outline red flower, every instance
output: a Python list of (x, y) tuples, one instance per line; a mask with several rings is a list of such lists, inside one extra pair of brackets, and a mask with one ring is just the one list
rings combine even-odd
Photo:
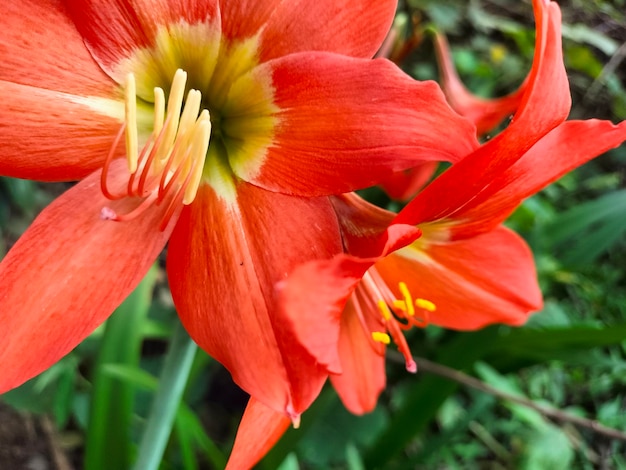
[[(308, 263), (298, 268), (285, 284), (284, 294), (294, 333), (318, 360), (327, 366), (332, 382), (348, 409), (356, 413), (371, 411), (385, 383), (384, 346), (393, 339), (405, 357), (407, 370), (415, 371), (416, 367), (401, 330), (413, 326), (423, 327), (429, 323), (461, 330), (477, 329), (491, 323), (522, 324), (530, 313), (541, 308), (542, 302), (536, 279), (532, 254), (521, 238), (501, 224), (522, 201), (565, 173), (626, 140), (626, 121), (618, 125), (598, 120), (564, 122), (570, 107), (568, 85), (561, 54), (560, 11), (556, 3), (536, 0), (537, 34), (536, 56), (521, 106), (508, 128), (445, 172), (419, 194), (396, 216), (369, 205), (352, 194), (335, 199), (335, 207), (342, 225), (347, 253), (332, 260)], [(385, 226), (385, 218), (389, 227), (382, 236), (371, 236)], [(366, 220), (377, 220), (377, 226), (371, 223), (364, 228)]]
[[(385, 383), (384, 355), (385, 344), (394, 341), (405, 356), (407, 369), (414, 372), (416, 367), (402, 333), (403, 328), (431, 323), (457, 329), (476, 329), (495, 322), (519, 325), (542, 304), (531, 253), (521, 238), (501, 224), (520, 202), (570, 170), (626, 140), (626, 121), (617, 125), (597, 120), (564, 122), (570, 107), (568, 85), (561, 54), (560, 11), (556, 3), (534, 0), (537, 23), (537, 39), (535, 59), (519, 109), (507, 129), (453, 166), (428, 186), (396, 216), (369, 204), (354, 195), (333, 198), (342, 229), (346, 252), (331, 260), (311, 262), (298, 267), (282, 286), (283, 306), (294, 334), (328, 371), (332, 382), (347, 408), (358, 415), (372, 410)], [(262, 456), (286, 426), (284, 419), (262, 404), (251, 400), (235, 443), (237, 464), (248, 454), (253, 462)]]
[[(44, 210), (0, 264), (0, 392), (16, 386), (53, 364), (102, 323), (138, 283), (168, 241), (167, 273), (180, 318), (195, 341), (230, 370), (236, 382), (265, 405), (295, 418), (316, 397), (327, 372), (286, 330), (274, 288), (300, 262), (328, 258), (342, 251), (339, 227), (329, 196), (375, 183), (379, 177), (429, 159), (457, 160), (477, 146), (471, 125), (452, 112), (434, 83), (414, 83), (386, 60), (369, 60), (380, 44), (396, 10), (394, 1), (313, 1), (304, 11), (297, 1), (221, 2), (214, 0), (181, 1), (28, 0), (6, 4), (0, 20), (0, 83), (4, 105), (0, 114), (0, 174), (49, 181), (83, 179)], [(123, 134), (127, 145), (117, 145)]]

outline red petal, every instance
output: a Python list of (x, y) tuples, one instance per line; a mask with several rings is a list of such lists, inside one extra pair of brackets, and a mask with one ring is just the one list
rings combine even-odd
[(371, 340), (366, 337), (366, 332), (355, 309), (355, 296), (347, 303), (341, 318), (341, 330), (338, 345), (339, 354), (342, 371), (340, 375), (332, 374), (329, 379), (346, 407), (351, 413), (359, 415), (373, 411), (376, 406), (378, 397), (385, 387), (386, 380), (384, 355), (378, 354), (371, 345)]
[(440, 80), (442, 88), (451, 107), (461, 115), (471, 120), (476, 126), (477, 135), (486, 134), (495, 128), (506, 118), (512, 115), (518, 108), (526, 86), (526, 81), (514, 92), (504, 97), (493, 99), (487, 99), (481, 98), (469, 92), (461, 81), (454, 66), (447, 41), (443, 34), (437, 33), (434, 37), (434, 42), (440, 73)]
[(174, 24), (184, 22), (191, 24), (202, 22), (214, 23), (219, 27), (218, 5), (216, 0), (175, 0), (171, 1), (133, 0), (66, 0), (67, 9), (76, 26), (96, 59), (107, 73), (115, 75), (114, 67), (139, 48), (148, 47), (154, 44), (158, 28), (166, 28)]
[(467, 240), (445, 243), (434, 243), (425, 236), (413, 245), (390, 255), (376, 264), (376, 268), (387, 284), (399, 296), (398, 283), (404, 281), (413, 295), (434, 302), (437, 311), (429, 314), (430, 323), (449, 328), (464, 330), (478, 329), (493, 323), (519, 325), (525, 322), (529, 314), (540, 309), (542, 305), (541, 293), (537, 284), (533, 256), (526, 244), (517, 234), (502, 226), (490, 232)]
[[(102, 165), (110, 150), (115, 136), (121, 125), (121, 121), (101, 113), (114, 111), (103, 102), (87, 97), (66, 94), (55, 91), (4, 82), (0, 82), (2, 87), (4, 103), (0, 110), (0, 146), (3, 150), (0, 154), (0, 175), (47, 181), (64, 181), (80, 179), (86, 176)], [(120, 111), (123, 117), (123, 105), (120, 105)], [(97, 106), (106, 106), (103, 111)], [(124, 152), (121, 146), (119, 151)]]
[(314, 259), (327, 258), (341, 251), (339, 231), (333, 210), (327, 199), (304, 199), (271, 193), (241, 182), (238, 186), (237, 204), (228, 205), (215, 195), (209, 186), (202, 187), (195, 201), (183, 214), (172, 237), (168, 255), (168, 275), (174, 299), (183, 323), (199, 345), (228, 368), (238, 384), (254, 397), (276, 411), (296, 415), (306, 408), (319, 392), (326, 376), (325, 372), (287, 331), (277, 306), (275, 285), (287, 276), (297, 264)]
[(324, 366), (329, 372), (341, 373), (342, 369), (337, 349), (340, 333), (340, 326), (343, 308), (347, 300), (366, 271), (373, 264), (373, 260), (361, 260), (340, 256), (332, 260), (306, 263), (296, 269), (286, 282), (281, 285), (282, 305), (288, 325), (293, 334), (315, 358), (317, 362)]
[[(304, 51), (329, 51), (356, 57), (371, 58), (381, 45), (392, 23), (396, 7), (396, 1), (384, 0), (373, 2), (366, 0), (321, 0), (313, 2), (306, 0), (290, 0), (279, 3), (262, 33), (260, 52), (261, 61), (265, 61), (292, 53)], [(256, 8), (248, 11), (246, 16), (253, 16)], [(248, 21), (246, 17), (243, 21)]]
[[(0, 22), (0, 85), (3, 89), (3, 100), (11, 98), (11, 92), (5, 91), (3, 81), (13, 82), (25, 85), (87, 96), (113, 96), (114, 84), (102, 71), (94, 61), (85, 47), (82, 38), (67, 15), (64, 7), (57, 0), (24, 0), (17, 2), (6, 2), (3, 6)], [(31, 112), (41, 112), (45, 101), (40, 101), (36, 107), (31, 108)]]
[(229, 470), (250, 469), (271, 449), (289, 427), (290, 421), (283, 413), (279, 413), (251, 397), (247, 406), (238, 429), (233, 448), (226, 469)]
[(305, 263), (297, 267), (285, 282), (281, 284), (281, 306), (284, 311), (285, 328), (289, 329), (289, 336), (296, 338), (321, 365), (325, 366), (329, 372), (340, 373), (343, 365), (338, 354), (337, 345), (340, 335), (340, 325), (344, 306), (365, 273), (374, 263), (391, 252), (410, 243), (421, 233), (413, 226), (391, 225), (387, 233), (375, 245), (381, 250), (370, 258), (361, 258), (340, 254), (329, 260)]
[(516, 207), (526, 198), (537, 192), (566, 173), (601, 154), (619, 145), (626, 140), (626, 120), (617, 126), (608, 121), (589, 120), (587, 121), (569, 121), (562, 124), (547, 135), (534, 146), (515, 164), (504, 172), (490, 184), (488, 188), (471, 201), (453, 216), (457, 222), (451, 229), (453, 238), (463, 238), (486, 232), (505, 220)]
[(427, 187), (403, 209), (396, 220), (400, 223), (416, 224), (439, 219), (452, 215), (480, 193), (499, 175), (518, 160), (538, 141), (566, 119), (571, 103), (567, 78), (562, 59), (560, 27), (561, 12), (553, 1), (546, 4), (543, 0), (535, 1), (537, 24), (537, 42), (534, 61), (526, 91), (519, 109), (508, 128), (448, 170)]
[(408, 170), (393, 173), (379, 184), (389, 197), (396, 200), (405, 201), (411, 198), (431, 179), (438, 167), (439, 162), (424, 162)]
[(275, 105), (280, 109), (274, 141), (258, 174), (238, 174), (244, 179), (267, 189), (305, 195), (339, 194), (373, 184), (395, 171), (413, 167), (422, 161), (443, 160), (457, 161), (477, 147), (473, 126), (450, 109), (435, 82), (418, 82), (405, 75), (391, 63), (382, 59), (370, 61), (322, 53), (303, 53), (288, 56), (260, 66), (254, 73), (273, 77)]
[[(141, 280), (165, 245), (170, 233), (158, 229), (164, 209), (156, 207), (149, 209), (138, 218), (128, 222), (115, 222), (100, 219), (102, 207), (112, 207), (122, 213), (132, 201), (125, 200), (113, 205), (100, 192), (100, 172), (93, 174), (55, 200), (42, 212), (9, 252), (0, 265), (0, 362), (3, 366), (0, 376), (0, 393), (13, 388), (49, 367), (70, 351), (108, 317)], [(125, 162), (113, 166), (111, 177), (123, 175)]]
[(395, 214), (372, 204), (363, 199), (355, 193), (348, 193), (331, 197), (331, 201), (341, 227), (344, 250), (351, 255), (363, 258), (378, 258), (383, 253), (388, 253), (392, 246), (399, 247), (407, 245), (420, 236), (420, 230), (413, 226), (397, 224), (390, 226)]

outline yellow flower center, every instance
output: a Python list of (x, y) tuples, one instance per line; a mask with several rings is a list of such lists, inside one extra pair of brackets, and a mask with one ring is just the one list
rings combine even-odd
[[(112, 200), (128, 197), (139, 198), (136, 209), (127, 214), (118, 214), (109, 207), (102, 209), (102, 217), (111, 220), (127, 220), (141, 213), (153, 204), (168, 204), (162, 229), (181, 205), (191, 204), (203, 184), (208, 184), (227, 205), (236, 203), (238, 181), (253, 178), (259, 173), (270, 147), (274, 142), (274, 134), (279, 120), (269, 68), (258, 67), (258, 39), (254, 37), (234, 42), (222, 38), (216, 25), (209, 20), (205, 23), (191, 24), (182, 22), (158, 29), (153, 46), (135, 50), (113, 70), (112, 75), (124, 86), (125, 102), (124, 123), (114, 142), (104, 167), (101, 186), (104, 195)], [(109, 168), (120, 143), (124, 134), (129, 176), (127, 191), (113, 194), (109, 188)]]

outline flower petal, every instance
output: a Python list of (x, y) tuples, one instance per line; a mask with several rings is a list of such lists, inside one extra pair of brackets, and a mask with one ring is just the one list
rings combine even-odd
[(390, 198), (402, 201), (406, 201), (412, 197), (431, 179), (438, 167), (439, 162), (425, 162), (417, 165), (413, 168), (403, 171), (393, 173), (378, 184), (387, 193)]
[(402, 281), (406, 283), (410, 292), (415, 296), (429, 300), (436, 305), (436, 311), (428, 314), (430, 323), (449, 328), (464, 330), (474, 330), (493, 323), (519, 325), (525, 322), (531, 312), (539, 310), (542, 305), (542, 297), (538, 286), (532, 253), (522, 239), (512, 231), (502, 226), (492, 231), (467, 240), (445, 243), (429, 243), (428, 232), (414, 244), (392, 254), (376, 264), (376, 269), (392, 290), (399, 296), (398, 284)]
[(279, 109), (273, 144), (269, 149), (259, 170), (251, 171), (236, 167), (232, 169), (243, 179), (270, 190), (303, 195), (325, 195), (342, 193), (371, 185), (396, 171), (412, 167), (423, 161), (442, 160), (458, 161), (477, 147), (473, 126), (450, 109), (435, 82), (417, 82), (384, 59), (370, 60), (353, 59), (326, 53), (303, 53), (292, 55), (263, 64), (251, 72), (264, 76), (271, 76), (274, 88), (274, 103)]
[(526, 86), (526, 81), (514, 92), (506, 96), (493, 99), (487, 99), (481, 98), (469, 92), (460, 79), (456, 71), (445, 35), (437, 32), (434, 37), (435, 50), (439, 67), (441, 86), (451, 107), (461, 115), (471, 120), (476, 126), (476, 131), (478, 135), (486, 134), (495, 128), (506, 118), (512, 115), (518, 108)]
[(306, 263), (298, 267), (285, 283), (281, 284), (282, 304), (290, 328), (295, 336), (315, 358), (317, 362), (324, 366), (329, 372), (342, 373), (337, 347), (340, 335), (340, 327), (343, 309), (349, 297), (364, 274), (372, 264), (372, 260), (358, 260), (340, 255), (331, 261), (322, 261)]
[(275, 444), (289, 427), (290, 421), (286, 416), (264, 405), (253, 398), (250, 398), (238, 429), (231, 455), (226, 466), (226, 470), (243, 470), (252, 468)]
[[(93, 60), (60, 1), (56, 0), (25, 0), (17, 2), (8, 2), (4, 5), (0, 17), (0, 82), (5, 81), (41, 88), (86, 96), (113, 97), (114, 84), (103, 72)], [(2, 86), (3, 102), (11, 97), (11, 93)], [(32, 108), (31, 113), (41, 112), (42, 102), (37, 106)]]
[[(116, 222), (104, 220), (100, 217), (102, 207), (111, 207), (119, 211), (127, 210), (132, 201), (123, 200), (114, 205), (102, 196), (100, 189), (100, 173), (91, 175), (51, 203), (37, 218), (0, 263), (0, 362), (2, 369), (0, 376), (0, 393), (17, 386), (49, 367), (70, 351), (108, 317), (141, 280), (165, 245), (170, 229), (162, 232), (158, 229), (164, 210), (160, 207), (152, 207), (131, 222)], [(110, 176), (113, 180), (126, 172), (125, 162), (117, 161), (112, 167)]]
[(197, 343), (229, 369), (236, 383), (258, 400), (274, 410), (296, 416), (306, 408), (318, 393), (326, 377), (325, 372), (286, 330), (277, 303), (276, 283), (282, 281), (297, 264), (314, 259), (328, 258), (341, 251), (339, 231), (333, 210), (327, 199), (304, 199), (271, 193), (241, 182), (237, 188), (237, 202), (229, 204), (218, 198), (209, 186), (201, 187), (196, 200), (183, 213), (170, 242), (167, 264), (171, 290), (183, 324)]
[[(307, 51), (329, 51), (356, 57), (371, 58), (381, 45), (392, 23), (396, 8), (396, 2), (391, 0), (383, 0), (375, 2), (368, 0), (321, 0), (313, 2), (306, 0), (288, 0), (279, 3), (262, 32), (260, 54), (262, 62), (296, 52)], [(246, 11), (246, 16), (250, 16), (254, 9)]]
[[(109, 152), (123, 119), (124, 108), (123, 103), (110, 100), (67, 94), (61, 92), (0, 81), (4, 103), (0, 111), (0, 148), (0, 175), (46, 181), (65, 181), (81, 179), (101, 167)], [(119, 153), (125, 152), (120, 145)]]
[(153, 46), (159, 29), (166, 28), (178, 23), (192, 24), (202, 22), (219, 24), (218, 0), (177, 0), (167, 1), (135, 0), (66, 0), (67, 9), (77, 29), (81, 34), (93, 55), (105, 71), (118, 80), (115, 69), (117, 65), (138, 49)]
[(386, 381), (384, 354), (380, 354), (372, 348), (371, 340), (367, 338), (356, 309), (354, 295), (348, 302), (341, 317), (341, 328), (338, 345), (342, 374), (330, 374), (331, 382), (345, 406), (351, 413), (359, 415), (373, 411), (376, 406), (378, 397), (385, 387)]
[(372, 258), (359, 258), (342, 253), (329, 260), (314, 261), (302, 264), (295, 269), (285, 282), (280, 285), (281, 304), (284, 314), (285, 328), (289, 331), (289, 335), (297, 339), (319, 363), (332, 373), (342, 373), (342, 366), (337, 346), (340, 336), (342, 312), (347, 302), (365, 273), (374, 263), (387, 254), (410, 243), (419, 236), (420, 232), (415, 226), (391, 225), (387, 231), (374, 246), (379, 248), (379, 253), (372, 252)]
[(567, 121), (552, 131), (531, 148), (522, 158), (500, 175), (480, 194), (455, 214), (455, 224), (450, 228), (453, 239), (465, 238), (488, 231), (506, 219), (524, 199), (539, 191), (566, 173), (595, 157), (626, 141), (626, 121), (616, 125), (608, 121), (589, 120), (585, 121)]
[(430, 184), (400, 212), (396, 220), (399, 223), (409, 223), (416, 224), (449, 217), (484, 190), (500, 174), (515, 163), (538, 141), (565, 120), (569, 112), (571, 101), (566, 73), (563, 63), (561, 44), (560, 11), (556, 3), (542, 0), (534, 0), (537, 25), (537, 41), (534, 61), (522, 102), (509, 127), (445, 172)]

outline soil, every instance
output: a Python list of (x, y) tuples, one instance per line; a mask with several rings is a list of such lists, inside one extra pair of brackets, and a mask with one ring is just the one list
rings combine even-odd
[(36, 416), (19, 412), (0, 402), (0, 470), (73, 470), (64, 453), (58, 445), (57, 433), (51, 420), (45, 416)]

